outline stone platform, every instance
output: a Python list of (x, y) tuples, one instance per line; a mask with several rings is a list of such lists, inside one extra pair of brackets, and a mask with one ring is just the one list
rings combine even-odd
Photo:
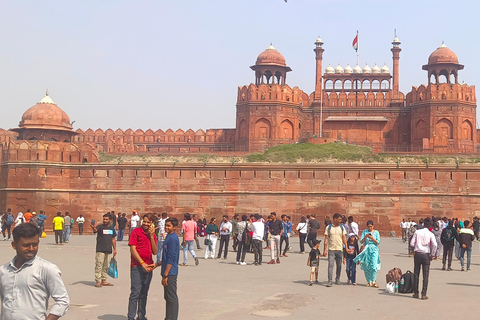
[[(252, 266), (253, 254), (247, 254), (247, 266), (235, 265), (235, 253), (230, 250), (227, 260), (203, 260), (204, 251), (197, 250), (201, 264), (195, 268), (192, 257), (188, 258), (189, 265), (180, 269), (178, 293), (180, 300), (180, 319), (227, 319), (231, 320), (272, 318), (293, 319), (313, 319), (327, 317), (333, 319), (423, 319), (435, 312), (437, 319), (450, 319), (456, 317), (461, 310), (469, 310), (477, 301), (477, 296), (480, 285), (480, 252), (479, 243), (474, 243), (472, 259), (472, 272), (460, 272), (460, 263), (455, 259), (452, 272), (441, 271), (441, 261), (432, 261), (428, 295), (430, 299), (426, 301), (411, 298), (411, 294), (385, 294), (385, 272), (394, 267), (413, 271), (413, 258), (408, 258), (406, 245), (401, 240), (383, 237), (380, 247), (382, 269), (379, 273), (378, 282), (380, 289), (366, 288), (363, 272), (357, 267), (357, 287), (346, 285), (346, 275), (343, 266), (341, 280), (343, 285), (326, 288), (327, 272), (327, 261), (323, 257), (320, 263), (319, 276), (320, 285), (308, 286), (310, 269), (306, 265), (308, 254), (299, 254), (298, 238), (293, 239), (292, 250), (287, 258), (281, 258), (281, 264)], [(70, 243), (62, 246), (55, 245), (53, 235), (41, 240), (39, 255), (59, 266), (71, 300), (71, 307), (63, 319), (76, 320), (126, 320), (127, 305), (130, 289), (129, 267), (130, 255), (127, 241), (119, 242), (118, 247), (119, 279), (109, 279), (114, 287), (94, 288), (94, 264), (95, 236), (71, 236)], [(160, 273), (158, 268), (154, 274), (148, 297), (147, 313), (148, 319), (163, 319), (165, 310)], [(12, 259), (15, 253), (7, 241), (0, 241), (0, 260), (2, 264)], [(269, 262), (269, 251), (264, 251), (264, 262)]]

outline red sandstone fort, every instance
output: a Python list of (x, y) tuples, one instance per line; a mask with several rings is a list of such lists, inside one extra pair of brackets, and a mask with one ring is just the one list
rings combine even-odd
[(97, 220), (105, 211), (129, 212), (133, 209), (158, 212), (167, 211), (170, 215), (192, 212), (206, 217), (237, 213), (266, 213), (274, 211), (293, 215), (295, 221), (303, 214), (317, 213), (321, 216), (338, 212), (354, 216), (361, 221), (372, 217), (386, 230), (397, 229), (400, 218), (430, 215), (465, 217), (480, 214), (480, 172), (477, 167), (361, 165), (337, 165), (195, 164), (101, 163), (98, 158), (99, 151), (109, 154), (141, 154), (230, 153), (262, 151), (273, 146), (307, 141), (317, 143), (337, 141), (370, 146), (377, 152), (454, 153), (474, 154), (478, 152), (480, 131), (476, 129), (476, 104), (475, 87), (459, 83), (459, 71), (463, 69), (455, 53), (443, 44), (432, 53), (423, 68), (427, 73), (428, 82), (412, 89), (406, 95), (399, 91), (400, 41), (395, 36), (391, 50), (393, 58), (392, 74), (388, 66), (327, 66), (323, 72), (323, 41), (318, 37), (314, 50), (316, 61), (315, 91), (310, 94), (287, 84), (286, 77), (291, 70), (283, 56), (272, 46), (260, 54), (251, 69), (255, 72), (255, 82), (238, 88), (236, 128), (199, 130), (111, 130), (74, 129), (68, 116), (48, 95), (24, 113), (18, 127), (10, 130), (0, 129), (1, 170), (0, 210), (25, 211), (29, 208), (46, 211), (50, 219), (58, 211), (70, 211), (74, 217), (80, 214)]

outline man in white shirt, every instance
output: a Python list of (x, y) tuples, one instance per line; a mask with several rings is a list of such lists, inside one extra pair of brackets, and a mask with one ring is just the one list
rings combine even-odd
[(137, 210), (133, 210), (133, 211), (130, 222), (130, 234), (131, 234), (133, 230), (139, 226), (140, 218), (138, 214), (137, 215)]
[(404, 218), (400, 224), (400, 227), (402, 231), (402, 238), (403, 242), (406, 242), (407, 240), (406, 236), (407, 232), (407, 228), (408, 224), (405, 220)]
[(359, 229), (358, 225), (354, 220), (353, 216), (349, 216), (348, 219), (348, 233), (353, 234), (358, 238)]
[[(1, 319), (55, 320), (57, 320), (65, 314), (69, 306), (69, 297), (61, 277), (61, 272), (57, 266), (37, 256), (39, 245), (38, 229), (33, 224), (25, 223), (16, 227), (13, 231), (13, 238), (12, 247), (16, 251), (16, 255), (12, 261), (0, 267), (0, 284), (1, 312)], [(50, 297), (55, 301), (47, 316), (48, 303)]]
[(326, 287), (332, 287), (332, 284), (334, 264), (336, 263), (336, 273), (335, 284), (340, 286), (340, 280), (341, 268), (343, 257), (343, 248), (346, 248), (347, 253), (351, 253), (348, 247), (346, 239), (346, 231), (345, 227), (341, 224), (342, 218), (338, 212), (333, 215), (333, 220), (331, 225), (326, 225), (324, 236), (325, 234), (324, 249), (324, 256), (328, 256), (328, 282)]
[(255, 266), (259, 266), (262, 264), (262, 260), (263, 248), (262, 242), (265, 230), (265, 224), (262, 220), (259, 214), (255, 214), (255, 221), (250, 225), (250, 229), (253, 233), (252, 237), (252, 241), (254, 257), (254, 264)]
[(228, 246), (230, 237), (232, 230), (232, 225), (230, 221), (228, 219), (228, 215), (224, 215), (222, 221), (220, 225), (220, 246), (217, 258), (220, 259), (222, 254), (222, 249), (224, 246), (224, 259), (227, 259), (228, 251)]
[(419, 298), (419, 293), (418, 289), (419, 281), (420, 267), (422, 267), (423, 274), (422, 301), (429, 298), (426, 296), (428, 284), (430, 262), (433, 258), (433, 254), (436, 252), (437, 246), (435, 236), (428, 230), (431, 226), (431, 220), (427, 218), (423, 221), (424, 228), (418, 229), (411, 238), (410, 246), (414, 248), (414, 298)]
[(77, 217), (76, 221), (78, 225), (79, 231), (79, 235), (83, 235), (83, 229), (85, 221), (85, 217), (84, 219), (83, 215), (79, 215), (81, 216)]

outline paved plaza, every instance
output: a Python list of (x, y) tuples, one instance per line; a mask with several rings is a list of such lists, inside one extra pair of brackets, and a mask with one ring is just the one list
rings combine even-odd
[[(298, 254), (298, 238), (294, 238), (288, 258), (281, 258), (281, 264), (268, 265), (269, 251), (264, 250), (264, 265), (253, 266), (253, 254), (247, 254), (247, 266), (235, 265), (235, 253), (230, 250), (227, 260), (203, 260), (204, 250), (197, 251), (201, 264), (195, 268), (193, 259), (189, 256), (189, 265), (179, 269), (178, 292), (180, 303), (180, 319), (252, 319), (271, 318), (294, 319), (317, 319), (322, 318), (339, 319), (424, 319), (434, 315), (439, 319), (450, 319), (464, 312), (468, 315), (477, 302), (480, 288), (480, 250), (478, 241), (474, 243), (472, 258), (472, 272), (460, 272), (460, 262), (454, 260), (452, 272), (441, 271), (441, 261), (432, 261), (428, 294), (430, 299), (426, 301), (411, 298), (411, 294), (385, 294), (385, 272), (394, 267), (413, 271), (413, 258), (408, 258), (406, 245), (399, 238), (393, 239), (384, 237), (380, 246), (381, 270), (378, 277), (379, 289), (367, 288), (363, 272), (357, 267), (357, 286), (346, 285), (346, 275), (343, 267), (341, 279), (343, 285), (326, 288), (327, 270), (327, 261), (321, 257), (319, 272), (320, 285), (308, 286), (310, 269), (306, 264), (308, 254)], [(55, 245), (53, 234), (46, 238), (41, 240), (39, 256), (57, 264), (60, 269), (71, 300), (71, 307), (63, 319), (76, 320), (92, 319), (111, 320), (125, 320), (130, 289), (129, 263), (130, 255), (127, 241), (118, 242), (119, 279), (108, 279), (115, 285), (111, 287), (94, 288), (95, 237), (90, 235), (84, 236), (72, 235), (68, 245)], [(164, 319), (165, 309), (160, 272), (158, 268), (154, 274), (148, 297), (147, 314), (148, 319)], [(0, 256), (2, 264), (10, 260), (15, 252), (7, 241), (0, 241)]]

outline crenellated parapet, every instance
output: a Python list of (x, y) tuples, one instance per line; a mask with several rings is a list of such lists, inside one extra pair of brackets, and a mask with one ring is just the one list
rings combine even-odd
[(260, 101), (269, 102), (279, 102), (279, 101), (297, 104), (302, 107), (308, 107), (309, 103), (308, 104), (309, 99), (308, 95), (297, 87), (292, 88), (287, 85), (272, 84), (270, 85), (264, 84), (256, 85), (252, 83), (248, 86), (238, 87), (237, 104), (253, 101), (254, 102)]
[(26, 161), (47, 162), (87, 163), (95, 163), (99, 161), (94, 145), (86, 143), (77, 144), (65, 142), (44, 141), (10, 140), (12, 141), (2, 143), (2, 162)]
[(457, 84), (459, 83), (452, 84), (444, 83), (436, 84), (430, 83), (428, 86), (422, 85), (418, 87), (413, 86), (411, 92), (407, 94), (406, 99), (406, 105), (409, 106), (413, 103), (424, 101), (437, 100), (444, 100), (449, 101), (453, 100), (457, 101), (466, 102), (476, 103), (475, 86), (470, 86), (466, 84)]

